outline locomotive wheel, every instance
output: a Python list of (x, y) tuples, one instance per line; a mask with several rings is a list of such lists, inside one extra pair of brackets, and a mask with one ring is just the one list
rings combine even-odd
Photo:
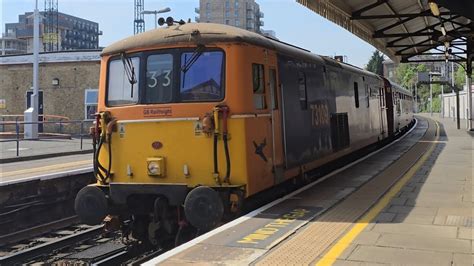
[(216, 227), (221, 220), (224, 210), (223, 204), (221, 199), (216, 191), (206, 186), (199, 186), (201, 187), (194, 188), (186, 197), (184, 204), (184, 209), (185, 215), (190, 224), (200, 230), (204, 231), (208, 231)]
[(96, 225), (101, 223), (107, 214), (107, 200), (103, 191), (99, 188), (95, 186), (86, 186), (80, 190), (76, 196), (75, 201), (75, 210), (81, 221), (89, 225)]

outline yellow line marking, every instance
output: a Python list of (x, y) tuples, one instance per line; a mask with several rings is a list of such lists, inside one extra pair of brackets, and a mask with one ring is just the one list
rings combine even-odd
[(436, 140), (431, 145), (427, 152), (425, 152), (421, 158), (404, 174), (402, 178), (398, 180), (394, 186), (369, 210), (364, 216), (357, 221), (350, 231), (345, 234), (316, 264), (316, 266), (331, 266), (344, 251), (353, 241), (369, 224), (390, 202), (395, 195), (397, 194), (416, 172), (425, 162), (433, 151), (435, 146), (435, 144), (439, 137), (439, 127), (438, 122), (435, 122), (437, 127), (436, 132)]
[(92, 160), (82, 160), (84, 161), (80, 161), (65, 163), (52, 165), (34, 168), (20, 170), (0, 173), (0, 178), (3, 177), (18, 175), (31, 173), (48, 171), (53, 170), (58, 170), (66, 168), (78, 166), (90, 165), (92, 164)]

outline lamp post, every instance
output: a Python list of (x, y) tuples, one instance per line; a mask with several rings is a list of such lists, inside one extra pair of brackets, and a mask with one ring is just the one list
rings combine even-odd
[(437, 76), (441, 76), (441, 73), (437, 72), (429, 72), (429, 77), (430, 85), (429, 83), (430, 93), (430, 116), (434, 115), (433, 114), (433, 101), (432, 84), (432, 77)]
[(154, 18), (155, 30), (157, 27), (157, 14), (169, 12), (172, 10), (168, 7), (165, 8), (160, 10), (155, 10), (151, 11), (147, 10), (140, 12), (145, 15), (154, 14)]
[(38, 139), (38, 111), (39, 105), (38, 101), (39, 95), (39, 78), (38, 74), (39, 64), (39, 23), (40, 17), (38, 7), (38, 0), (36, 2), (33, 17), (34, 15), (33, 38), (33, 93), (30, 99), (31, 107), (27, 109), (24, 113), (24, 121), (29, 123), (24, 125), (24, 139)]

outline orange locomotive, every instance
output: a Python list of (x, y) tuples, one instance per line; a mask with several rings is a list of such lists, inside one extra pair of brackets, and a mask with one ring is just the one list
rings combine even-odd
[[(309, 171), (364, 147), (381, 141), (409, 126), (413, 119), (409, 92), (372, 73), (309, 52), (300, 48), (250, 32), (225, 25), (190, 23), (150, 31), (122, 40), (104, 49), (102, 58), (98, 113), (94, 138), (94, 171), (98, 181), (80, 191), (76, 199), (76, 211), (83, 221), (90, 224), (98, 224), (108, 215), (131, 221), (133, 236), (154, 241), (173, 234), (187, 226), (204, 232), (217, 226), (225, 213), (237, 213), (245, 198), (283, 182), (303, 175)], [(403, 112), (394, 111), (401, 102), (394, 99), (394, 95), (404, 95)]]

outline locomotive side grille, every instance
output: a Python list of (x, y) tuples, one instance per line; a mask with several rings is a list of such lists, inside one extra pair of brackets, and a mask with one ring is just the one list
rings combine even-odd
[(331, 126), (332, 146), (334, 151), (336, 151), (346, 147), (349, 146), (350, 142), (349, 132), (348, 119), (348, 114), (346, 113), (333, 113), (335, 114), (331, 114)]

